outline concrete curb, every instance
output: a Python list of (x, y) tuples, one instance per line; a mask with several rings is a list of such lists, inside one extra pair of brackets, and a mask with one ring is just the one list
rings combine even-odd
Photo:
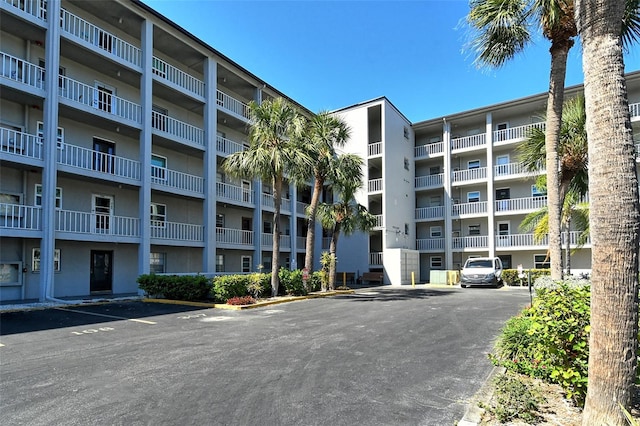
[(499, 374), (504, 374), (506, 370), (504, 367), (495, 366), (489, 374), (481, 387), (475, 395), (469, 400), (466, 412), (461, 420), (457, 424), (457, 426), (478, 426), (480, 423), (483, 412), (486, 410), (478, 405), (482, 402), (483, 403), (488, 404), (493, 395), (492, 379)]

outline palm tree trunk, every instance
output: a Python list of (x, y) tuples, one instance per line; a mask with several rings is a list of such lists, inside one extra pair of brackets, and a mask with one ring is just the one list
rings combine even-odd
[(562, 279), (562, 266), (561, 257), (562, 252), (561, 237), (561, 212), (562, 204), (560, 198), (558, 149), (561, 127), (562, 112), (564, 96), (564, 85), (566, 73), (566, 67), (568, 52), (573, 42), (569, 40), (561, 42), (552, 42), (551, 52), (551, 66), (547, 106), (545, 136), (547, 183), (547, 196), (549, 220), (548, 225), (549, 252), (550, 256), (551, 278), (557, 280)]
[(576, 19), (583, 44), (583, 61), (589, 161), (590, 229), (592, 244), (591, 329), (589, 342), (588, 389), (582, 421), (583, 425), (606, 425), (620, 426), (628, 424), (619, 405), (629, 408), (636, 370), (638, 337), (638, 250), (640, 230), (640, 206), (638, 202), (638, 184), (624, 70), (623, 53), (620, 31), (625, 2), (609, 0), (576, 0)]
[(306, 243), (305, 258), (305, 262), (304, 266), (310, 273), (313, 271), (314, 261), (315, 228), (317, 209), (324, 184), (324, 180), (317, 176), (316, 177), (312, 197), (309, 209)]
[(337, 255), (336, 257), (338, 240), (340, 234), (340, 230), (341, 226), (339, 222), (335, 224), (332, 234), (330, 245), (330, 249), (331, 259), (329, 275), (329, 289), (330, 291), (335, 289), (336, 273)]
[(272, 297), (278, 296), (279, 282), (279, 264), (280, 242), (280, 221), (281, 199), (283, 180), (282, 175), (278, 175), (274, 180), (273, 184), (274, 192), (273, 238), (272, 247), (272, 271), (271, 275)]

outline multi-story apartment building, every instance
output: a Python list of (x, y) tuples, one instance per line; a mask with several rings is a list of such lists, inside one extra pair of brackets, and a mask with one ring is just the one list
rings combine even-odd
[[(0, 0), (0, 300), (40, 299), (105, 293), (122, 294), (137, 292), (136, 276), (143, 273), (248, 272), (271, 268), (273, 194), (268, 183), (231, 179), (219, 167), (226, 157), (247, 145), (248, 103), (285, 95), (137, 0)], [(410, 272), (416, 272), (418, 280), (427, 281), (431, 270), (457, 268), (468, 255), (500, 255), (508, 265), (541, 266), (544, 262), (545, 247), (517, 230), (523, 216), (545, 204), (545, 197), (532, 185), (536, 178), (522, 171), (513, 152), (530, 126), (540, 126), (546, 96), (538, 96), (412, 124), (385, 97), (339, 110), (354, 131), (345, 151), (358, 153), (367, 160), (366, 182), (357, 199), (378, 217), (378, 226), (369, 234), (340, 239), (338, 270), (357, 272), (385, 270), (387, 283), (408, 282)], [(310, 187), (289, 186), (282, 200), (281, 266), (295, 268), (303, 264), (306, 232), (305, 208), (310, 199)], [(634, 127), (640, 119), (640, 72), (630, 74), (628, 81)], [(571, 259), (576, 269), (589, 269), (589, 245)], [(317, 238), (316, 254), (326, 247), (326, 239)], [(578, 86), (567, 90), (569, 97), (581, 90)]]

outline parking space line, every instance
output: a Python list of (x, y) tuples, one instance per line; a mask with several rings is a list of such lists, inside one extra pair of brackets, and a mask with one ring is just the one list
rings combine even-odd
[(102, 317), (114, 319), (124, 320), (146, 324), (152, 325), (157, 324), (156, 322), (144, 320), (128, 318), (124, 317), (110, 315), (90, 312), (65, 308), (53, 308), (58, 310), (71, 312)]

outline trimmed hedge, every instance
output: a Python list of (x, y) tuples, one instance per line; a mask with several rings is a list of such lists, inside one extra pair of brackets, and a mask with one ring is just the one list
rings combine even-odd
[(140, 289), (151, 297), (162, 297), (175, 300), (195, 301), (208, 299), (211, 288), (211, 283), (209, 279), (202, 275), (184, 275), (180, 276), (174, 275), (165, 275), (145, 274), (139, 276), (137, 280)]
[[(515, 286), (520, 286), (520, 279), (518, 276), (518, 269), (504, 269), (502, 275), (503, 280), (506, 285)], [(541, 276), (550, 275), (550, 269), (530, 269), (524, 271), (525, 276), (522, 280), (522, 285), (528, 285), (528, 277), (529, 271), (531, 274), (531, 279), (532, 285), (537, 278)]]
[(218, 302), (225, 303), (230, 299), (236, 297), (241, 297), (249, 295), (248, 286), (250, 282), (250, 277), (255, 274), (249, 275), (225, 275), (214, 277), (213, 282), (212, 291), (214, 299)]

